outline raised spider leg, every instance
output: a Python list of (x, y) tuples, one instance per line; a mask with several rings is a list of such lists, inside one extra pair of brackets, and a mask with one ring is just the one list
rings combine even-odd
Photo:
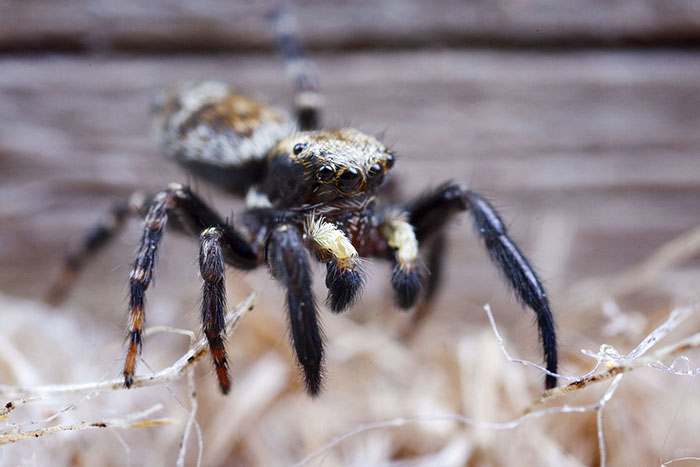
[[(530, 308), (535, 312), (547, 369), (554, 374), (557, 370), (557, 349), (555, 329), (546, 293), (537, 276), (525, 257), (508, 236), (506, 227), (494, 208), (479, 195), (458, 184), (446, 184), (409, 203), (406, 208), (410, 214), (409, 221), (414, 226), (417, 239), (422, 242), (442, 230), (453, 215), (458, 212), (468, 210), (472, 217), (476, 231), (485, 244), (491, 258), (515, 293), (520, 302)], [(545, 385), (548, 389), (556, 386), (556, 376), (546, 375)]]
[(323, 339), (317, 319), (317, 310), (311, 286), (312, 282), (310, 271), (304, 244), (300, 233), (294, 226), (283, 224), (275, 227), (269, 236), (266, 246), (266, 262), (274, 277), (286, 287), (287, 293), (286, 298), (293, 342), (297, 357), (304, 374), (306, 389), (311, 396), (317, 395), (320, 391), (322, 383), (323, 347)]
[[(157, 256), (157, 252), (169, 215), (175, 213), (176, 224), (179, 229), (195, 235), (210, 227), (217, 227), (221, 230), (220, 241), (222, 255), (226, 262), (242, 269), (254, 269), (257, 265), (257, 255), (249, 245), (224, 222), (221, 218), (186, 187), (179, 184), (171, 184), (167, 189), (159, 193), (154, 197), (144, 221), (144, 231), (129, 279), (130, 286), (129, 343), (124, 369), (125, 386), (130, 387), (132, 383), (137, 354), (141, 347), (141, 331), (144, 319), (144, 303), (145, 293), (153, 277)], [(208, 310), (205, 314), (216, 314), (215, 310)]]
[(319, 80), (313, 63), (304, 57), (304, 53), (298, 38), (298, 27), (294, 17), (284, 9), (275, 9), (268, 14), (268, 19), (272, 25), (276, 36), (278, 47), (285, 60), (287, 73), (293, 82), (295, 90), (294, 102), (299, 128), (304, 131), (318, 129), (320, 125), (320, 110), (323, 106), (325, 100), (319, 90)]
[(42, 300), (55, 307), (63, 302), (72, 288), (78, 275), (88, 260), (94, 257), (117, 235), (122, 231), (127, 220), (138, 215), (145, 205), (146, 197), (136, 192), (128, 199), (114, 204), (109, 211), (84, 237), (81, 242), (67, 253), (60, 268), (54, 277)]

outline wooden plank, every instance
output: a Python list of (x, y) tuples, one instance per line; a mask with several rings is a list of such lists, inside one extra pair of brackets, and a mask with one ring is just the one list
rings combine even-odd
[[(449, 0), (436, 4), (414, 0), (382, 0), (374, 2), (349, 2), (313, 0), (304, 2), (296, 11), (303, 39), (310, 49), (345, 50), (349, 48), (463, 46), (485, 45), (510, 47), (538, 46), (635, 45), (697, 45), (700, 41), (700, 3), (686, 0), (637, 0), (541, 2), (502, 1), (498, 2)], [(214, 0), (195, 2), (158, 0), (146, 2), (135, 0), (35, 0), (20, 2), (0, 2), (0, 50), (20, 52), (30, 50), (108, 51), (123, 50), (138, 53), (146, 51), (220, 50), (247, 51), (272, 48), (271, 34), (263, 16), (272, 7), (270, 2), (222, 2)]]
[[(395, 172), (405, 193), (413, 195), (446, 179), (461, 180), (492, 198), (502, 209), (512, 231), (556, 291), (577, 278), (614, 272), (640, 261), (653, 249), (700, 222), (700, 57), (697, 53), (600, 53), (554, 54), (470, 52), (361, 54), (320, 57), (318, 63), (327, 99), (326, 121), (332, 126), (352, 125), (383, 136), (400, 155)], [(227, 79), (254, 94), (268, 96), (273, 102), (288, 103), (291, 97), (278, 60), (261, 56), (202, 58), (116, 59), (7, 59), (0, 63), (0, 265), (0, 287), (16, 294), (36, 297), (68, 246), (98, 219), (111, 203), (137, 189), (154, 192), (172, 181), (189, 180), (164, 160), (149, 138), (148, 102), (155, 89), (174, 81), (211, 77)], [(449, 233), (453, 243), (445, 303), (497, 301), (508, 297), (464, 219)], [(127, 265), (140, 233), (135, 225), (92, 267), (80, 284), (82, 300), (95, 304), (89, 290), (105, 285), (115, 300), (110, 309), (120, 308)], [(189, 240), (168, 239), (161, 266), (167, 271), (159, 282), (158, 293), (197, 293), (198, 282), (192, 261), (196, 246)], [(206, 187), (197, 185), (227, 215), (240, 206)], [(378, 279), (370, 288), (369, 297), (385, 295), (387, 283)], [(560, 226), (567, 238), (555, 236)]]

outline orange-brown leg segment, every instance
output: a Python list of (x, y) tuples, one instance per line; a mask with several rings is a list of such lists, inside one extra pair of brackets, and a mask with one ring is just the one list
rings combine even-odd
[(223, 335), (225, 324), (226, 297), (224, 277), (225, 273), (225, 268), (221, 244), (222, 233), (219, 229), (211, 228), (204, 231), (200, 237), (200, 250), (199, 255), (200, 273), (203, 280), (201, 312), (204, 333), (208, 341), (221, 392), (226, 395), (230, 389), (230, 381)]
[[(137, 354), (141, 347), (141, 333), (144, 320), (144, 305), (145, 293), (152, 280), (157, 257), (157, 251), (170, 213), (176, 210), (177, 214), (173, 219), (178, 230), (197, 235), (211, 227), (215, 227), (219, 234), (217, 243), (219, 258), (241, 269), (254, 269), (257, 265), (257, 253), (228, 225), (186, 187), (178, 184), (173, 184), (153, 198), (147, 215), (144, 222), (144, 232), (129, 279), (130, 287), (129, 344), (124, 369), (124, 380), (127, 387), (132, 385)], [(213, 296), (223, 296), (223, 292), (217, 294), (214, 289)], [(217, 323), (214, 319), (211, 328), (215, 328)], [(211, 347), (216, 360), (215, 350), (216, 346)], [(205, 318), (205, 334), (207, 331), (207, 322)], [(220, 308), (224, 308), (223, 301)], [(225, 356), (221, 361), (225, 363)], [(223, 280), (223, 270), (221, 274)]]
[(136, 357), (141, 347), (141, 335), (144, 318), (144, 306), (145, 292), (149, 285), (153, 276), (157, 252), (167, 220), (168, 211), (174, 207), (179, 187), (174, 186), (160, 193), (155, 197), (144, 222), (144, 232), (129, 279), (130, 287), (129, 340), (128, 350), (124, 368), (124, 382), (126, 387), (130, 387), (133, 383), (133, 379)]

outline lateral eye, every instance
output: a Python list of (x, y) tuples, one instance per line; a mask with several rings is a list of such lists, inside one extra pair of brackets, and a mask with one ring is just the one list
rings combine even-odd
[(358, 188), (362, 181), (362, 177), (359, 171), (355, 168), (350, 167), (343, 171), (338, 178), (337, 185), (340, 191), (347, 193), (351, 192)]
[(391, 169), (393, 167), (395, 160), (393, 154), (387, 154), (386, 160), (385, 164), (386, 164), (387, 169)]
[(318, 169), (317, 174), (317, 180), (326, 182), (332, 179), (335, 173), (335, 170), (330, 166), (323, 166)]
[(305, 149), (306, 145), (307, 144), (301, 143), (297, 143), (293, 148), (293, 153), (294, 155), (298, 155)]

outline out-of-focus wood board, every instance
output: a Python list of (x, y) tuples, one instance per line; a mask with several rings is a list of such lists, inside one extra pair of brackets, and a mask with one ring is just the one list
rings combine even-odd
[[(332, 126), (353, 125), (383, 137), (401, 155), (394, 171), (405, 194), (416, 194), (447, 179), (461, 180), (496, 201), (511, 227), (512, 235), (532, 257), (556, 298), (558, 289), (578, 278), (615, 272), (635, 264), (668, 240), (700, 222), (700, 53), (568, 53), (421, 52), (326, 55), (317, 60), (327, 102), (326, 122)], [(5, 59), (0, 65), (0, 279), (2, 289), (23, 296), (38, 297), (69, 244), (77, 240), (114, 201), (137, 189), (154, 192), (172, 181), (187, 181), (187, 177), (163, 159), (149, 137), (149, 100), (155, 90), (173, 81), (206, 78), (230, 80), (249, 92), (283, 104), (291, 102), (290, 90), (277, 59), (261, 55), (244, 57), (107, 59), (83, 58)], [(470, 229), (466, 215), (451, 231), (452, 246), (444, 295), (446, 307), (468, 302), (477, 304), (509, 297)], [(122, 297), (129, 262), (139, 235), (134, 225), (89, 270), (78, 286), (89, 294), (101, 285)], [(160, 291), (187, 281), (196, 298), (195, 243), (187, 240), (168, 239), (160, 265), (170, 270), (157, 286)], [(204, 186), (198, 187), (226, 215), (239, 206)], [(374, 273), (368, 294), (388, 294), (388, 281), (383, 270)], [(121, 309), (121, 298), (108, 308)]]
[[(302, 1), (293, 9), (302, 26), (301, 35), (308, 46), (315, 49), (344, 50), (351, 47), (408, 47), (440, 44), (454, 46), (479, 45), (519, 46), (545, 45), (675, 44), (700, 41), (700, 3), (691, 0), (535, 1), (472, 1), (450, 0), (437, 3), (414, 0), (385, 0), (364, 2), (314, 1)], [(129, 0), (50, 0), (12, 1), (0, 1), (0, 49), (20, 51), (29, 49), (92, 50), (227, 50), (271, 49), (272, 41), (264, 17), (277, 1), (241, 2), (163, 0), (151, 1)]]

